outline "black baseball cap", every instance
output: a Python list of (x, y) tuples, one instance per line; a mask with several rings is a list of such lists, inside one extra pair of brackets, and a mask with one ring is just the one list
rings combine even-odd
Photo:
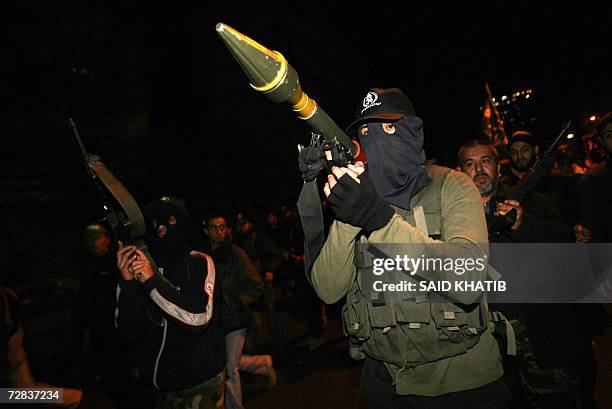
[(387, 119), (393, 121), (398, 120), (407, 115), (412, 116), (416, 116), (413, 106), (408, 98), (400, 88), (390, 88), (386, 89), (376, 88), (370, 88), (366, 95), (362, 100), (355, 113), (355, 120), (349, 124), (346, 128), (347, 133), (351, 132), (356, 126), (374, 119)]

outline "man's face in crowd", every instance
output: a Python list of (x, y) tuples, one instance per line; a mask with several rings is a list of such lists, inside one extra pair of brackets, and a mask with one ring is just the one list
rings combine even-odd
[(518, 141), (511, 144), (510, 148), (511, 164), (513, 168), (519, 171), (523, 172), (529, 170), (534, 163), (536, 159), (536, 153), (535, 148), (530, 144), (522, 141)]
[(498, 182), (499, 167), (494, 153), (489, 146), (479, 145), (471, 148), (464, 149), (461, 155), (462, 171), (468, 175), (473, 180), (481, 195), (482, 196), (489, 196), (497, 186)]
[(604, 148), (608, 153), (608, 154), (612, 154), (612, 123), (608, 123), (603, 130), (602, 134), (601, 135), (601, 142)]
[(227, 236), (228, 232), (225, 219), (222, 217), (216, 217), (218, 218), (213, 218), (208, 221), (206, 228), (207, 233), (210, 239), (213, 244), (219, 245), (224, 242)]
[(267, 222), (272, 229), (274, 229), (278, 227), (278, 220), (276, 214), (272, 213), (268, 213), (266, 217)]
[(110, 239), (107, 235), (103, 234), (102, 236), (96, 239), (91, 241), (92, 246), (91, 247), (94, 256), (99, 257), (104, 255), (108, 252), (110, 243)]

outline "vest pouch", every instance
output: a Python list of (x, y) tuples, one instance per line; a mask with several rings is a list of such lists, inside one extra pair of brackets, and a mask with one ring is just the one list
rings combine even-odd
[(396, 302), (396, 319), (399, 324), (409, 323), (413, 324), (412, 327), (417, 328), (421, 326), (416, 324), (429, 324), (431, 320), (431, 311), (427, 296), (423, 295), (419, 295), (415, 297), (405, 298)]
[(432, 313), (435, 323), (438, 328), (446, 328), (463, 327), (467, 326), (467, 312), (460, 307), (446, 300), (440, 294), (432, 294), (430, 296), (432, 300)]
[[(415, 297), (406, 298), (406, 297), (396, 303), (396, 314), (397, 320), (401, 328), (401, 333), (400, 338), (403, 345), (400, 349), (402, 360), (401, 366), (413, 367), (424, 363), (433, 361), (437, 359), (437, 331), (433, 324), (430, 305), (428, 296), (424, 294), (420, 294)], [(418, 348), (414, 347), (418, 344)]]
[(350, 297), (347, 297), (347, 300), (342, 310), (342, 315), (345, 334), (353, 340), (360, 342), (369, 338), (371, 334), (371, 329), (369, 321), (368, 312), (366, 301), (358, 290), (353, 293), (349, 293)]
[(480, 315), (480, 306), (466, 306), (474, 309), (465, 310), (459, 306), (448, 301), (439, 294), (432, 294), (432, 311), (432, 315), (436, 325), (438, 334), (438, 359), (454, 356), (464, 353), (478, 342), (479, 336), (481, 332), (480, 329), (468, 327), (468, 321), (473, 322), (471, 315)]
[(369, 313), (370, 311), (370, 320), (372, 328), (386, 328), (396, 326), (397, 322), (395, 316), (395, 303), (393, 300), (389, 300), (391, 294), (384, 294), (385, 303), (381, 305), (373, 305), (372, 303), (368, 303)]

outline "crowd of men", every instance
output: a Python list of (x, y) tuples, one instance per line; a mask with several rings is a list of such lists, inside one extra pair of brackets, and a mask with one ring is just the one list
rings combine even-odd
[[(605, 320), (601, 309), (595, 305), (528, 304), (488, 305), (485, 296), (452, 293), (402, 299), (367, 288), (363, 272), (366, 268), (355, 243), (448, 243), (448, 257), (475, 257), (487, 254), (486, 243), (582, 243), (611, 242), (612, 226), (606, 211), (612, 207), (612, 180), (610, 173), (612, 146), (612, 115), (606, 114), (599, 122), (592, 141), (602, 155), (579, 155), (571, 144), (560, 145), (553, 170), (522, 200), (513, 199), (513, 191), (529, 174), (542, 149), (540, 137), (526, 130), (514, 131), (504, 147), (483, 139), (468, 140), (459, 150), (456, 170), (439, 166), (425, 157), (423, 124), (407, 96), (400, 89), (370, 89), (346, 131), (360, 143), (368, 162), (329, 167), (323, 181), (326, 239), (319, 251), (305, 260), (303, 227), (295, 207), (269, 212), (260, 224), (242, 213), (232, 216), (218, 211), (200, 215), (191, 212), (181, 199), (165, 196), (144, 206), (148, 250), (112, 239), (105, 226), (94, 222), (85, 229), (85, 242), (91, 258), (81, 277), (77, 315), (78, 341), (84, 352), (91, 355), (102, 385), (117, 408), (152, 407), (244, 408), (240, 370), (263, 376), (271, 387), (277, 382), (272, 356), (258, 350), (280, 351), (284, 346), (283, 328), (276, 311), (279, 301), (301, 306), (308, 322), (309, 348), (318, 348), (326, 321), (325, 305), (347, 299), (341, 312), (352, 358), (363, 359), (362, 391), (364, 404), (371, 408), (440, 407), (479, 408), (596, 408), (593, 393), (598, 372), (592, 342)], [(491, 230), (491, 219), (509, 215), (507, 225)], [(9, 311), (11, 297), (3, 295), (3, 310)], [(508, 346), (510, 329), (514, 334), (515, 349)], [(17, 332), (5, 332), (7, 343)], [(10, 373), (9, 361), (2, 368)], [(304, 183), (314, 183), (310, 174)]]
[[(358, 139), (368, 161), (331, 167), (323, 191), (336, 217), (308, 275), (320, 298), (329, 303), (346, 298), (343, 314), (345, 332), (349, 339), (352, 357), (365, 360), (362, 378), (362, 394), (368, 408), (440, 408), (450, 406), (464, 408), (593, 408), (597, 367), (591, 340), (603, 322), (601, 309), (596, 305), (527, 304), (487, 305), (486, 294), (466, 294), (451, 290), (424, 294), (380, 292), (368, 280), (369, 262), (362, 247), (371, 244), (419, 244), (405, 249), (410, 256), (431, 255), (453, 259), (485, 257), (488, 243), (562, 243), (609, 242), (610, 226), (606, 211), (612, 204), (612, 193), (607, 160), (593, 166), (584, 176), (576, 177), (576, 170), (586, 166), (567, 153), (568, 146), (562, 147), (556, 166), (537, 186), (519, 197), (512, 195), (530, 175), (539, 155), (539, 141), (530, 131), (516, 130), (505, 145), (496, 145), (487, 140), (469, 140), (459, 149), (457, 172), (425, 160), (423, 124), (407, 96), (400, 89), (369, 89), (346, 131)], [(603, 149), (602, 160), (612, 153), (612, 121), (609, 113), (601, 119), (591, 142)], [(458, 280), (440, 267), (434, 272), (422, 269), (415, 272), (420, 280)], [(316, 166), (316, 155), (303, 154), (300, 166), (306, 184), (313, 181), (308, 171)], [(395, 271), (384, 273), (392, 283), (412, 279)], [(467, 272), (461, 279), (484, 280), (488, 271)], [(509, 158), (501, 158), (497, 150), (509, 152)]]
[[(322, 305), (304, 278), (301, 231), (293, 208), (281, 208), (280, 215), (270, 211), (260, 223), (254, 222), (242, 212), (233, 217), (214, 211), (203, 217), (196, 213), (190, 214), (182, 199), (164, 197), (148, 204), (144, 210), (149, 228), (148, 246), (152, 261), (137, 247), (112, 242), (105, 227), (97, 222), (87, 226), (85, 240), (92, 256), (88, 270), (83, 272), (80, 291), (82, 303), (77, 319), (82, 339), (86, 343), (103, 386), (117, 408), (149, 407), (181, 407), (185, 404), (208, 407), (244, 408), (240, 371), (260, 375), (269, 388), (276, 384), (276, 374), (271, 354), (257, 354), (262, 349), (275, 353), (283, 350), (285, 339), (276, 304), (283, 303), (294, 314), (305, 314), (309, 322), (320, 323), (313, 332), (309, 326), (309, 347), (316, 348), (320, 345), (323, 326)], [(313, 300), (319, 315), (311, 317)], [(111, 273), (118, 267), (121, 274)]]

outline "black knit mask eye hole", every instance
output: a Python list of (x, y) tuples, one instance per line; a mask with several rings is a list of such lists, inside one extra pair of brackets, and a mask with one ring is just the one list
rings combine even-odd
[(169, 225), (170, 225), (174, 226), (176, 223), (177, 222), (175, 217), (173, 216), (172, 215), (169, 219)]
[(382, 123), (381, 125), (384, 132), (388, 134), (392, 135), (396, 133), (396, 129), (394, 123)]

